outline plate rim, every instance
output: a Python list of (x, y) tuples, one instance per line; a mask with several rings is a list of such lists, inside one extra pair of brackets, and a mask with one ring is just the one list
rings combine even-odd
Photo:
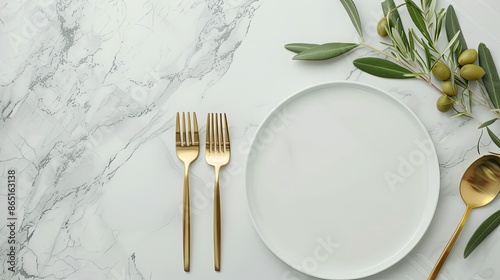
[[(271, 109), (262, 120), (255, 131), (250, 141), (249, 150), (245, 159), (245, 190), (247, 209), (252, 224), (260, 239), (265, 245), (277, 258), (290, 267), (300, 272), (310, 276), (333, 280), (356, 279), (371, 276), (384, 271), (400, 262), (406, 256), (418, 245), (429, 229), (431, 223), (434, 218), (439, 199), (440, 189), (440, 175), (439, 162), (434, 142), (427, 129), (417, 115), (405, 104), (400, 100), (380, 88), (356, 81), (340, 80), (317, 83), (303, 88), (286, 97)], [(418, 234), (418, 238), (412, 238), (408, 240), (408, 244), (400, 249), (400, 253), (395, 254), (390, 258), (391, 262), (384, 262), (380, 265), (363, 270), (367, 272), (340, 278), (324, 278), (324, 276), (308, 272), (301, 268), (299, 268), (288, 262), (275, 252), (269, 244), (269, 241), (265, 239), (263, 234), (257, 224), (256, 219), (252, 213), (250, 202), (249, 172), (249, 168), (254, 146), (260, 132), (279, 109), (299, 98), (307, 93), (326, 88), (344, 86), (355, 87), (383, 94), (389, 99), (402, 108), (418, 125), (426, 139), (430, 140), (430, 143), (433, 153), (430, 157), (435, 170), (434, 178), (429, 179), (430, 182), (435, 181), (435, 187), (429, 187), (429, 192), (432, 192), (433, 201), (428, 202), (429, 217), (422, 220), (421, 227), (421, 231), (415, 231), (414, 235)]]

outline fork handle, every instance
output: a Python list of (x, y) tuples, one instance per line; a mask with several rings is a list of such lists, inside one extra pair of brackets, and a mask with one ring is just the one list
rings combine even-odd
[(184, 175), (183, 198), (183, 255), (184, 271), (190, 271), (190, 201), (189, 178), (189, 164), (187, 163), (185, 164)]
[(213, 223), (214, 231), (214, 267), (215, 271), (220, 271), (221, 255), (221, 221), (220, 198), (219, 175), (220, 167), (215, 165), (215, 171), (214, 194), (214, 225)]

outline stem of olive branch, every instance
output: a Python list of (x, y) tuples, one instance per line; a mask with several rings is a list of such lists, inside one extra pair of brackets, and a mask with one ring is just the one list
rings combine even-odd
[(407, 69), (411, 71), (412, 71), (411, 67), (410, 67), (404, 63), (396, 57), (385, 52), (371, 45), (361, 42), (359, 45), (363, 46), (385, 56), (386, 57), (391, 59), (397, 62)]

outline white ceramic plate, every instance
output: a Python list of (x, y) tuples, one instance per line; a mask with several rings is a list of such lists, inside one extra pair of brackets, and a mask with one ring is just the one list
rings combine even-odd
[(287, 264), (304, 273), (323, 279), (356, 279), (377, 273), (393, 265), (410, 252), (425, 233), (432, 219), (438, 199), (440, 179), (438, 161), (433, 144), (425, 128), (418, 119), (405, 105), (381, 90), (362, 84), (350, 82), (335, 82), (322, 84), (300, 91), (282, 102), (260, 125), (253, 140), (247, 164), (247, 197), (250, 214), (257, 232), (270, 250)]

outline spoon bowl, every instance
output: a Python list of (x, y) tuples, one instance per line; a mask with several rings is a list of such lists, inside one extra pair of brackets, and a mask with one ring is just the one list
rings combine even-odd
[(472, 209), (484, 206), (490, 203), (497, 196), (500, 191), (500, 156), (494, 155), (486, 155), (477, 159), (468, 167), (463, 176), (460, 183), (460, 193), (463, 200), (466, 205), (466, 209), (460, 222), (452, 236), (445, 247), (429, 276), (427, 280), (434, 280), (439, 273), (461, 232)]
[(500, 157), (493, 155), (487, 155), (481, 157), (471, 164), (469, 168), (465, 172), (460, 183), (460, 192), (465, 204), (472, 208), (476, 208), (484, 206), (491, 202), (496, 197), (499, 192), (500, 186)]

